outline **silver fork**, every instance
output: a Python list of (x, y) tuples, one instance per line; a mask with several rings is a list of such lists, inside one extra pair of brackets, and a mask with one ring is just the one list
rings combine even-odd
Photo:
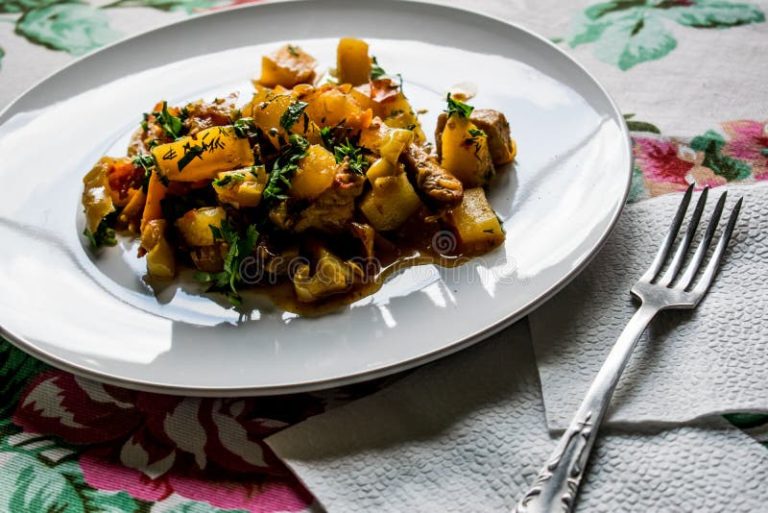
[(578, 410), (547, 463), (537, 476), (533, 484), (517, 505), (516, 513), (567, 513), (573, 510), (576, 496), (592, 447), (618, 381), (641, 335), (657, 313), (666, 309), (693, 309), (700, 303), (713, 281), (733, 231), (742, 203), (741, 197), (730, 214), (727, 225), (698, 281), (694, 283), (702, 265), (722, 214), (727, 192), (720, 196), (702, 239), (681, 276), (680, 273), (694, 237), (708, 194), (708, 189), (704, 189), (691, 216), (690, 223), (667, 268), (662, 275), (662, 270), (670, 254), (688, 208), (694, 190), (692, 186), (686, 191), (669, 230), (650, 267), (630, 290), (642, 304), (622, 332), (590, 387)]

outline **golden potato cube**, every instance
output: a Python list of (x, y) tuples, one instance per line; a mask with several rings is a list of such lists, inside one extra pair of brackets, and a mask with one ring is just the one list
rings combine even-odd
[(340, 38), (337, 50), (337, 74), (340, 83), (348, 83), (354, 86), (366, 83), (370, 80), (371, 66), (371, 59), (368, 54), (368, 44), (363, 40), (351, 38)]
[(449, 172), (461, 181), (464, 186), (469, 188), (484, 185), (494, 174), (494, 168), (488, 145), (487, 135), (479, 129), (467, 118), (451, 115), (448, 119), (441, 137), (442, 156), (441, 165)]
[(414, 139), (414, 135), (412, 131), (398, 128), (390, 131), (383, 138), (379, 150), (381, 157), (393, 164), (396, 164), (401, 154), (408, 145), (412, 143)]
[(176, 272), (175, 261), (175, 257), (172, 248), (164, 236), (161, 236), (156, 242), (150, 251), (146, 254), (147, 270), (149, 275), (156, 278), (167, 279), (173, 278)]
[(464, 189), (464, 195), (461, 203), (449, 212), (448, 221), (456, 232), (459, 240), (459, 248), (462, 252), (473, 253), (483, 253), (502, 243), (505, 237), (498, 218), (489, 203), (482, 188)]
[(406, 97), (402, 92), (398, 92), (397, 94), (379, 103), (377, 108), (374, 112), (383, 119), (385, 124), (392, 128), (401, 128), (409, 130), (413, 132), (416, 144), (421, 144), (425, 142), (426, 138), (417, 115)]
[(215, 242), (211, 226), (220, 228), (223, 220), (226, 219), (226, 213), (222, 207), (204, 207), (193, 209), (189, 211), (176, 221), (177, 228), (188, 245), (193, 246), (212, 246)]
[(311, 145), (307, 150), (306, 154), (299, 162), (299, 167), (291, 181), (291, 187), (289, 193), (292, 197), (302, 199), (312, 199), (317, 197), (330, 187), (333, 183), (337, 168), (337, 163), (333, 154), (320, 145)]
[(363, 109), (353, 96), (340, 87), (324, 90), (306, 99), (308, 106), (305, 111), (316, 125), (322, 127), (333, 127), (343, 122), (345, 126), (349, 128), (362, 129), (370, 125), (373, 113), (370, 109)]
[(300, 83), (311, 83), (315, 77), (316, 60), (298, 46), (287, 44), (268, 56), (262, 57), (262, 72), (258, 82), (262, 85), (268, 87), (283, 86), (289, 89)]
[(252, 167), (239, 170), (224, 172), (218, 174), (217, 179), (213, 181), (213, 187), (220, 202), (232, 205), (237, 208), (250, 207), (256, 207), (260, 203), (263, 191), (267, 182), (267, 174), (264, 166), (252, 166)]
[(373, 227), (379, 231), (388, 231), (396, 229), (418, 210), (422, 203), (404, 172), (394, 176), (386, 176), (375, 179), (372, 188), (360, 204), (360, 209)]

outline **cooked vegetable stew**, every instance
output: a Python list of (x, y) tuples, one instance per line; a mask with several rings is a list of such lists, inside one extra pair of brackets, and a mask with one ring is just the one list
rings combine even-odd
[[(178, 107), (160, 101), (144, 118), (132, 137), (125, 157), (102, 157), (84, 178), (85, 237), (94, 249), (116, 244), (116, 233), (140, 238), (139, 255), (146, 258), (148, 276), (162, 280), (174, 279), (180, 265), (196, 269), (195, 278), (210, 291), (224, 294), (233, 304), (240, 304), (241, 290), (252, 287), (267, 290), (281, 307), (305, 313), (356, 300), (375, 291), (390, 273), (405, 266), (428, 262), (452, 266), (460, 257), (484, 254), (503, 242), (504, 231), (484, 192), (497, 168), (514, 160), (516, 151), (504, 113), (472, 107), (461, 94), (447, 94), (445, 111), (438, 116), (434, 145), (428, 143), (416, 112), (404, 94), (400, 77), (389, 75), (369, 53), (367, 42), (343, 37), (337, 48), (337, 68), (321, 82), (317, 79), (316, 60), (299, 46), (286, 45), (262, 59), (262, 70), (251, 101), (238, 108), (236, 94), (208, 102), (200, 100)], [(445, 233), (453, 239), (447, 244), (435, 243)]]

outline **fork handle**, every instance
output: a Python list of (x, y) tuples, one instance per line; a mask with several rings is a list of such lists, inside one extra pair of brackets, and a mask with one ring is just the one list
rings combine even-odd
[(592, 448), (597, 436), (598, 428), (604, 417), (619, 379), (640, 337), (660, 308), (643, 303), (630, 320), (614, 345), (567, 429), (564, 433), (547, 463), (538, 474), (531, 487), (516, 506), (515, 513), (568, 513), (573, 511), (576, 495)]

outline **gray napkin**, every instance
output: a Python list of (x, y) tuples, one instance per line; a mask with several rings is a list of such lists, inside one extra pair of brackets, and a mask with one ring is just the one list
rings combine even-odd
[[(310, 419), (266, 440), (329, 512), (373, 511), (380, 512), (508, 512), (546, 459), (555, 442), (548, 436), (527, 327), (523, 322), (470, 349), (419, 370), (381, 392)], [(722, 511), (758, 511), (768, 503), (768, 452), (745, 434), (717, 420), (706, 424), (640, 433), (617, 433), (601, 438), (579, 500), (578, 512), (665, 512)]]
[[(744, 196), (744, 206), (728, 253), (712, 288), (696, 310), (664, 312), (655, 320), (640, 342), (615, 394), (609, 419), (613, 422), (676, 423), (711, 415), (732, 412), (768, 412), (768, 196), (768, 185), (730, 186), (726, 214), (739, 196)], [(554, 298), (529, 317), (549, 428), (559, 430), (566, 426), (615, 340), (636, 309), (629, 292), (631, 286), (649, 265), (681, 199), (681, 195), (673, 194), (628, 206), (606, 245), (586, 271)], [(705, 219), (724, 189), (711, 190)]]

